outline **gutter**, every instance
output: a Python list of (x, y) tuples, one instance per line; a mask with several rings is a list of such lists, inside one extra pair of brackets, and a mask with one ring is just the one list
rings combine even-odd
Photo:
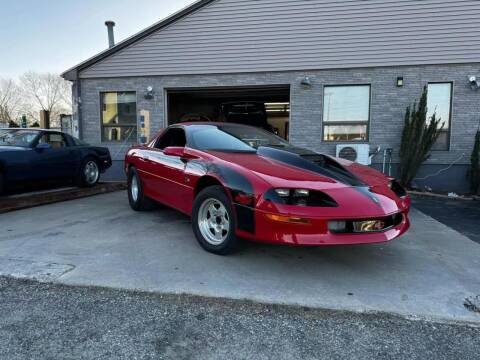
[(74, 93), (75, 98), (71, 100), (73, 100), (72, 105), (77, 107), (76, 111), (79, 140), (83, 138), (83, 133), (82, 110), (81, 87), (81, 80), (79, 76), (77, 71), (73, 72), (72, 70), (71, 75), (67, 80), (73, 82), (72, 87), (75, 87), (75, 91), (72, 91), (72, 97)]

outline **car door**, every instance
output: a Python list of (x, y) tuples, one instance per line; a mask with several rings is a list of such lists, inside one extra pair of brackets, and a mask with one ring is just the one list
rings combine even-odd
[[(39, 138), (37, 144), (37, 148), (35, 151), (35, 157), (32, 161), (34, 162), (33, 166), (40, 175), (40, 178), (45, 180), (49, 179), (70, 178), (74, 176), (76, 168), (75, 167), (76, 164), (75, 149), (71, 147), (64, 135), (58, 132), (44, 132)], [(38, 148), (38, 144), (48, 144), (48, 148)]]
[(147, 195), (150, 194), (157, 200), (181, 211), (188, 212), (188, 205), (194, 190), (186, 183), (185, 178), (186, 160), (181, 158), (180, 156), (166, 155), (163, 150), (168, 147), (185, 147), (186, 141), (185, 130), (181, 127), (172, 127), (167, 130), (157, 141), (152, 148), (142, 151), (141, 161), (145, 164), (142, 166), (145, 170), (142, 178), (144, 181)]

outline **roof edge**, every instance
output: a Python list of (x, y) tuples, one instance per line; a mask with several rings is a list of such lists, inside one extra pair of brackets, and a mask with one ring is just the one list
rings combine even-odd
[(165, 27), (170, 25), (181, 19), (217, 0), (197, 0), (197, 1), (162, 20), (120, 42), (113, 47), (105, 50), (61, 73), (61, 76), (66, 80), (72, 81), (76, 79), (80, 71), (91, 66), (138, 41)]

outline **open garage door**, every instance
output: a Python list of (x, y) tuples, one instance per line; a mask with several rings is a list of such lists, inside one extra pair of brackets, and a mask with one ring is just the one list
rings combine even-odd
[(272, 132), (287, 140), (289, 136), (290, 102), (290, 86), (239, 87), (180, 89), (167, 89), (167, 113), (169, 125), (181, 122), (194, 121), (231, 122), (247, 124), (260, 127)]

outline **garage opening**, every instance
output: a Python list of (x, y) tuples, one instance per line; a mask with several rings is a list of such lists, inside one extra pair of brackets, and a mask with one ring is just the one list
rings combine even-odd
[(197, 121), (210, 122), (228, 122), (245, 124), (260, 127), (272, 132), (288, 141), (289, 135), (290, 109), (290, 86), (249, 87), (190, 89), (173, 89), (167, 90), (167, 113), (169, 125), (181, 122), (193, 122)]

